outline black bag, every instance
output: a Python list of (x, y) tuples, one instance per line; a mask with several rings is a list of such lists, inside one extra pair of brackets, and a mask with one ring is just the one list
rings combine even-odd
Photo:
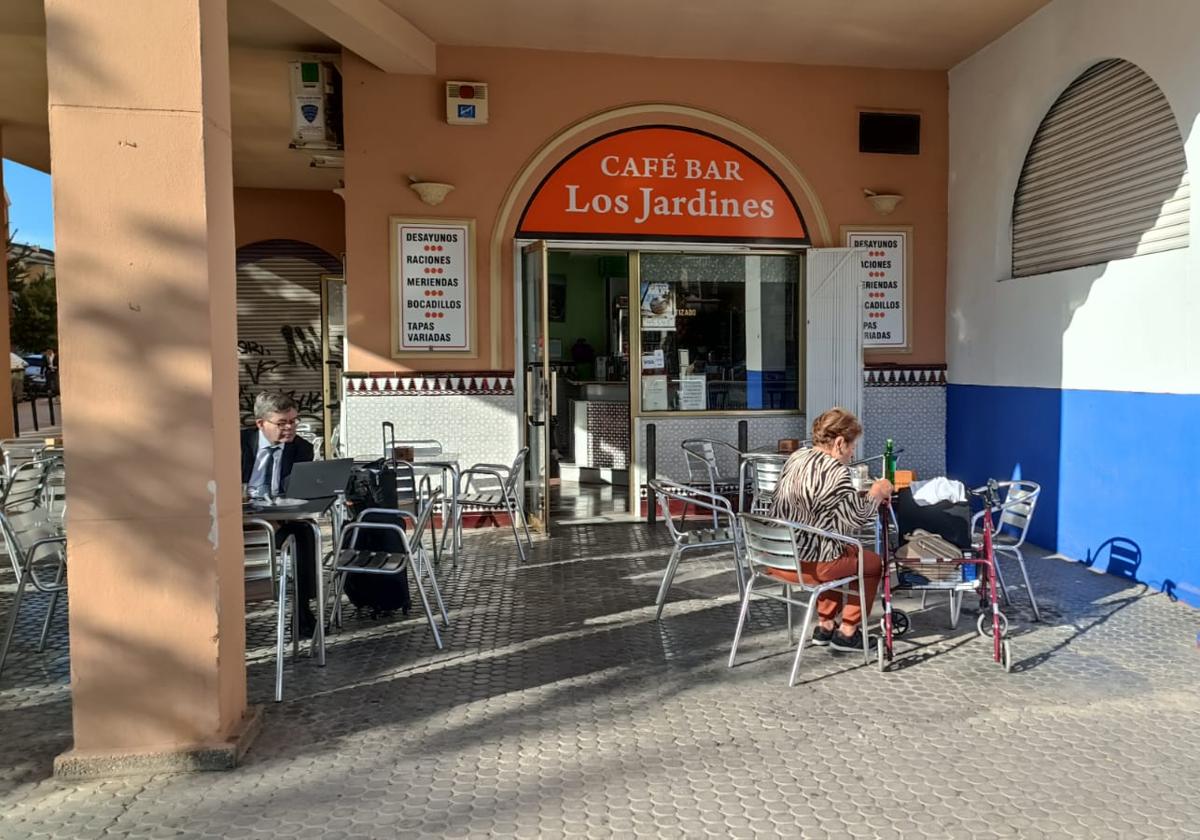
[[(407, 615), (412, 607), (407, 574), (380, 575), (365, 573), (351, 573), (346, 577), (345, 594), (355, 607), (369, 610), (375, 615), (400, 610)], [(347, 497), (357, 512), (372, 508), (397, 509), (396, 479), (394, 470), (386, 466), (382, 459), (364, 467), (356, 467), (352, 474)], [(402, 551), (401, 537), (393, 531), (362, 529), (352, 536), (355, 549), (396, 553)], [(384, 514), (368, 514), (360, 521), (405, 525), (401, 518)]]
[(382, 459), (361, 466), (356, 465), (352, 471), (347, 498), (357, 512), (370, 508), (398, 509), (397, 482), (396, 471)]
[(910, 488), (904, 488), (894, 495), (892, 503), (902, 541), (907, 534), (919, 528), (940, 536), (961, 549), (968, 549), (972, 547), (970, 527), (971, 510), (968, 502), (953, 502), (945, 501), (926, 506), (916, 504)]

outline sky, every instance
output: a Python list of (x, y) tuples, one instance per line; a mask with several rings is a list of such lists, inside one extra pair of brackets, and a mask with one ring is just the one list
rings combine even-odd
[(3, 162), (3, 176), (4, 188), (11, 202), (9, 221), (9, 230), (15, 241), (50, 249), (54, 249), (53, 219), (50, 175), (6, 159)]

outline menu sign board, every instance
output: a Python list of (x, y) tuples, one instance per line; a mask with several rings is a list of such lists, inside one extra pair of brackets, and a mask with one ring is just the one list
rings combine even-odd
[(902, 349), (908, 346), (907, 327), (907, 284), (908, 230), (892, 230), (875, 231), (854, 230), (846, 233), (846, 246), (862, 250), (861, 267), (865, 270), (863, 305), (863, 343), (865, 348), (881, 348)]
[(470, 258), (472, 245), (470, 223), (450, 224), (397, 221), (394, 230), (394, 274), (398, 288), (393, 302), (398, 308), (395, 318), (397, 334), (395, 346), (398, 351), (469, 351), (471, 338)]

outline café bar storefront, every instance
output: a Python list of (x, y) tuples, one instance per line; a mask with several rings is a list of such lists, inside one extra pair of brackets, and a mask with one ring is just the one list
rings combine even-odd
[[(845, 405), (865, 417), (868, 454), (892, 436), (906, 448), (906, 465), (926, 474), (943, 470), (944, 390), (939, 333), (915, 362), (914, 317), (924, 289), (914, 281), (914, 241), (922, 235), (924, 212), (881, 220), (853, 181), (854, 210), (831, 216), (808, 173), (815, 161), (797, 160), (761, 134), (714, 112), (680, 104), (616, 106), (558, 126), (541, 146), (514, 153), (516, 168), (484, 197), (480, 172), (460, 161), (440, 160), (437, 180), (454, 185), (442, 203), (430, 208), (379, 188), (380, 151), (365, 140), (366, 155), (347, 154), (348, 351), (343, 436), (349, 455), (378, 457), (382, 422), (393, 422), (397, 439), (437, 439), (463, 463), (510, 463), (520, 447), (528, 446), (527, 509), (540, 524), (631, 520), (644, 513), (647, 472), (682, 480), (690, 475), (682, 441), (700, 437), (761, 449), (807, 435), (808, 418), (833, 404)], [(346, 77), (368, 77), (367, 91), (400, 83), (346, 56)], [(347, 141), (387, 131), (373, 119), (355, 129), (356, 100), (347, 98)], [(934, 292), (923, 300), (941, 320), (944, 265), (925, 266)], [(499, 126), (472, 130), (441, 126), (449, 138), (472, 141)], [(916, 204), (940, 184), (903, 187)], [(383, 306), (387, 307), (386, 353), (365, 348), (380, 345)], [(944, 238), (944, 219), (934, 213), (933, 239)], [(386, 298), (377, 280), (382, 268), (388, 277)], [(494, 153), (486, 170), (494, 174), (502, 156)], [(356, 240), (370, 222), (371, 243)], [(931, 158), (945, 152), (935, 138)], [(378, 239), (386, 222), (386, 250)]]

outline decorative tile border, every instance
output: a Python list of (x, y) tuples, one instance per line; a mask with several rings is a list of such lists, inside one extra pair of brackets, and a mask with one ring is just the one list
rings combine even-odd
[(942, 364), (926, 365), (868, 366), (863, 370), (864, 386), (946, 386), (946, 365)]
[(344, 375), (347, 396), (501, 396), (514, 394), (513, 373), (509, 371), (485, 371), (477, 372), (420, 373), (382, 372), (348, 373)]

